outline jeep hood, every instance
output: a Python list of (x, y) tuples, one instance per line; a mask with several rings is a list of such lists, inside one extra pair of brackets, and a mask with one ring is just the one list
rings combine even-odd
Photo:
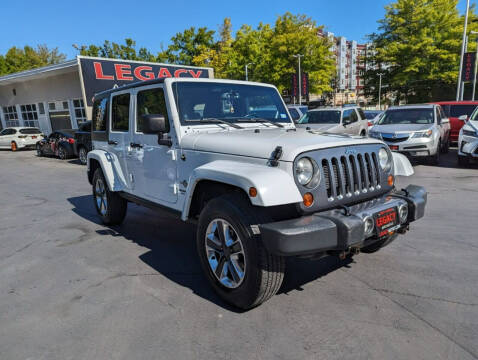
[(201, 151), (269, 159), (277, 146), (281, 146), (283, 151), (282, 161), (293, 161), (297, 155), (304, 152), (313, 150), (333, 147), (357, 145), (359, 144), (382, 143), (381, 141), (357, 136), (351, 136), (335, 134), (325, 134), (314, 131), (308, 131), (304, 129), (266, 129), (260, 128), (259, 133), (252, 130), (237, 130), (214, 132), (200, 132), (187, 134), (182, 137), (181, 142), (181, 149), (190, 150)]

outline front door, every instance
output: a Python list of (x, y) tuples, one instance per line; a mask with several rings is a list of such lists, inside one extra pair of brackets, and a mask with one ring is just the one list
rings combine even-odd
[(132, 154), (128, 158), (128, 165), (134, 174), (137, 187), (137, 195), (151, 201), (160, 202), (175, 203), (177, 199), (176, 178), (177, 180), (177, 166), (174, 154), (174, 150), (167, 146), (158, 144), (158, 135), (146, 134), (142, 133), (142, 116), (150, 114), (162, 115), (169, 121), (168, 111), (166, 106), (163, 86), (153, 85), (151, 86), (135, 89), (135, 106), (132, 137)]
[(128, 153), (131, 153), (130, 140), (130, 130), (131, 94), (127, 91), (112, 94), (110, 105), (110, 111), (111, 117), (107, 148), (109, 152), (114, 155), (113, 164), (115, 170), (122, 179), (127, 188), (126, 190), (133, 192), (134, 184), (134, 177), (130, 173), (128, 168), (127, 159)]

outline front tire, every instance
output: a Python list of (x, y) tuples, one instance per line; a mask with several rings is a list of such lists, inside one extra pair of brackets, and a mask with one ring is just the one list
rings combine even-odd
[(87, 163), (87, 151), (85, 147), (81, 146), (79, 149), (78, 154), (80, 162), (82, 165), (86, 165)]
[(261, 216), (256, 208), (252, 206), (247, 198), (239, 193), (230, 193), (211, 200), (206, 205), (200, 215), (197, 232), (197, 248), (203, 270), (208, 280), (218, 295), (228, 303), (242, 309), (249, 309), (259, 305), (275, 295), (281, 286), (284, 274), (285, 263), (284, 258), (269, 253), (265, 248), (259, 235), (253, 233), (251, 226), (267, 221), (266, 216)]
[(462, 156), (458, 155), (458, 165), (461, 167), (468, 167), (469, 165), (469, 158), (466, 156)]
[(127, 201), (115, 192), (111, 192), (108, 187), (101, 169), (99, 167), (95, 172), (93, 178), (93, 196), (94, 204), (98, 214), (105, 225), (117, 225), (122, 223), (126, 215), (127, 209)]
[(58, 155), (59, 159), (64, 160), (68, 158), (67, 151), (64, 146), (60, 146), (58, 149)]

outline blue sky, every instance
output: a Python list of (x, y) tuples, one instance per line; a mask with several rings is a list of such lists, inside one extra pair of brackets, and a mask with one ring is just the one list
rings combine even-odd
[[(50, 47), (57, 47), (71, 59), (77, 53), (71, 44), (102, 44), (105, 39), (121, 43), (125, 37), (130, 37), (137, 41), (138, 47), (145, 46), (156, 54), (161, 48), (161, 43), (167, 47), (170, 37), (190, 26), (204, 26), (216, 30), (225, 17), (231, 17), (235, 31), (244, 23), (256, 26), (259, 22), (272, 23), (277, 16), (289, 11), (295, 14), (306, 14), (336, 34), (362, 42), (366, 35), (377, 30), (377, 20), (384, 16), (384, 6), (392, 0), (309, 0), (293, 1), (278, 0), (188, 1), (184, 0), (166, 1), (141, 0), (133, 1), (118, 0), (112, 1), (84, 0), (80, 2), (64, 0), (25, 1), (19, 0), (1, 0), (0, 5), (0, 54), (4, 54), (11, 46), (46, 44)], [(466, 0), (460, 0), (460, 10), (464, 11)]]

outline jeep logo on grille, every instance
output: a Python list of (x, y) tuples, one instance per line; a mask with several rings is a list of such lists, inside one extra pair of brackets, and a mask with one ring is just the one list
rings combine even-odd
[(345, 150), (345, 154), (348, 155), (355, 155), (357, 154), (357, 150), (352, 148), (346, 148)]

